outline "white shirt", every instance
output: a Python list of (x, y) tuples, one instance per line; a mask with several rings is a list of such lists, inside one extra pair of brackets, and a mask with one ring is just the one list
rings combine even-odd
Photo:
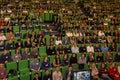
[(93, 46), (87, 46), (87, 52), (91, 52), (94, 53), (94, 49)]
[(69, 37), (72, 37), (73, 35), (73, 34), (69, 32), (65, 34)]
[(74, 45), (71, 49), (72, 53), (79, 53), (79, 48), (78, 47), (74, 47)]
[(80, 36), (79, 35), (77, 32), (77, 34), (74, 33), (73, 35), (76, 37)]
[(2, 35), (4, 36), (0, 36), (0, 40), (6, 40), (6, 36)]
[(56, 40), (55, 44), (57, 45), (62, 44), (62, 41), (60, 40)]

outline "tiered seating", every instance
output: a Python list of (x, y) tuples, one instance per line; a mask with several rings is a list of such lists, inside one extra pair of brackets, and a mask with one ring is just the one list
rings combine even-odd
[[(12, 1), (14, 2), (10, 8), (13, 12), (12, 14), (7, 12), (3, 13), (2, 14), (2, 18), (6, 18), (7, 17), (12, 19), (11, 22), (6, 21), (4, 27), (0, 25), (0, 32), (3, 32), (6, 36), (8, 33), (7, 29), (8, 30), (11, 25), (13, 30), (13, 35), (15, 35), (15, 37), (13, 40), (14, 49), (12, 49), (8, 50), (8, 51), (12, 58), (15, 53), (15, 43), (19, 40), (22, 42), (24, 47), (20, 48), (20, 51), (22, 55), (23, 53), (25, 48), (25, 44), (24, 44), (27, 39), (25, 34), (27, 33), (32, 34), (32, 32), (35, 32), (36, 36), (40, 31), (43, 31), (44, 35), (43, 36), (46, 40), (46, 45), (42, 46), (40, 45), (36, 45), (38, 53), (39, 51), (39, 56), (41, 56), (37, 59), (40, 60), (40, 64), (42, 63), (43, 59), (43, 57), (47, 55), (47, 50), (49, 47), (50, 42), (49, 42), (51, 37), (54, 38), (54, 42), (55, 42), (57, 37), (59, 37), (63, 40), (64, 39), (67, 32), (70, 31), (74, 34), (75, 30), (77, 29), (79, 33), (83, 33), (83, 43), (76, 44), (80, 47), (79, 48), (84, 44), (86, 45), (86, 48), (89, 44), (89, 42), (87, 42), (87, 36), (88, 36), (93, 39), (96, 30), (98, 32), (97, 33), (101, 30), (106, 34), (109, 29), (111, 34), (112, 40), (112, 42), (107, 42), (107, 37), (109, 36), (105, 35), (105, 38), (108, 45), (108, 49), (112, 45), (110, 44), (114, 42), (116, 46), (116, 50), (115, 51), (111, 51), (112, 55), (113, 60), (114, 59), (117, 52), (120, 47), (120, 36), (119, 38), (120, 33), (116, 36), (113, 30), (117, 30), (119, 33), (120, 31), (120, 10), (117, 10), (120, 8), (120, 4), (119, 0), (108, 1), (106, 0), (82, 0), (77, 4), (70, 0), (64, 3), (50, 0), (48, 4), (46, 0), (39, 0), (27, 2), (27, 0), (21, 0), (20, 2), (16, 2), (13, 0), (9, 0)], [(16, 69), (17, 71), (17, 75), (13, 77), (9, 73), (8, 80), (19, 80), (17, 79), (24, 80), (32, 80), (33, 78), (33, 74), (35, 73), (30, 72), (30, 62), (32, 59), (31, 57), (30, 59), (17, 61), (18, 62), (11, 62), (5, 63), (6, 69), (7, 69), (7, 73), (12, 69)], [(101, 62), (97, 62), (96, 57), (97, 59), (98, 52), (94, 52), (93, 54), (95, 59), (94, 63), (95, 62), (99, 68), (101, 64)], [(61, 72), (63, 73), (63, 77), (64, 75), (65, 72), (68, 68), (68, 66), (61, 66)], [(50, 55), (52, 56), (49, 56), (50, 63), (52, 64), (55, 57), (55, 55)], [(7, 2), (3, 2), (3, 3), (0, 9), (2, 12), (2, 9), (6, 9), (6, 6)], [(104, 58), (104, 62), (108, 65), (109, 68), (109, 64), (110, 63), (106, 62), (106, 53), (102, 53)], [(86, 65), (85, 63), (84, 69), (88, 69), (90, 68), (90, 64), (89, 61)], [(73, 67), (74, 70), (79, 70), (78, 65), (79, 64), (74, 64)], [(79, 37), (70, 37), (70, 41), (71, 41), (75, 38), (76, 43), (79, 38)], [(38, 73), (43, 77), (44, 73), (45, 75), (45, 70), (40, 70), (42, 71)], [(9, 40), (5, 40), (4, 42), (4, 46), (7, 47), (8, 41)], [(80, 56), (81, 57), (82, 52), (81, 52), (77, 54), (77, 58), (78, 60)], [(52, 73), (55, 69), (53, 66), (52, 68), (48, 70)], [(99, 43), (101, 48), (105, 43), (99, 42), (98, 42), (98, 45)], [(36, 44), (40, 44), (42, 38), (38, 38), (38, 43)], [(86, 58), (89, 56), (89, 52), (85, 52)], [(69, 59), (70, 59), (72, 53), (68, 53)], [(60, 54), (61, 61), (63, 58), (63, 54)], [(101, 38), (102, 37), (97, 35), (98, 40), (100, 40)], [(33, 47), (29, 47), (29, 51), (32, 51)], [(92, 43), (95, 47), (95, 43), (91, 41), (90, 43)], [(57, 50), (58, 45), (54, 44)], [(2, 55), (3, 51), (0, 51), (0, 55)], [(33, 36), (30, 41), (33, 42)], [(116, 41), (115, 43), (115, 38), (117, 38), (118, 42)], [(90, 35), (87, 35), (87, 30)], [(70, 43), (71, 47), (72, 46), (74, 44)], [(66, 46), (63, 43), (62, 47)], [(16, 21), (19, 19), (19, 22)], [(85, 3), (84, 4), (84, 5), (81, 4)], [(19, 5), (21, 4), (22, 6)], [(41, 10), (39, 9), (42, 8)]]

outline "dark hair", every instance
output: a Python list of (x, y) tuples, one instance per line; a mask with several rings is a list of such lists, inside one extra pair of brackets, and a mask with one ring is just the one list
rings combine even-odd
[(34, 75), (38, 75), (38, 73), (34, 73)]

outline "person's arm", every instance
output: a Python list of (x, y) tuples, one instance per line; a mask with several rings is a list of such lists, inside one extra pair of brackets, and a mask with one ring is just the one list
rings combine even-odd
[(61, 71), (60, 73), (61, 77), (60, 75), (60, 80), (63, 80)]
[(87, 52), (91, 52), (89, 50), (89, 47), (87, 47)]
[(37, 70), (33, 69), (32, 63), (30, 63), (30, 67), (31, 71), (35, 72)]
[(54, 75), (55, 77), (54, 71), (52, 75), (52, 80), (55, 80)]

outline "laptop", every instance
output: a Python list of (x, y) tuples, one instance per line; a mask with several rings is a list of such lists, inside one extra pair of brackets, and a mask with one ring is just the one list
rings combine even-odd
[(74, 80), (90, 80), (91, 76), (91, 71), (89, 70), (82, 70), (80, 71), (74, 71)]

